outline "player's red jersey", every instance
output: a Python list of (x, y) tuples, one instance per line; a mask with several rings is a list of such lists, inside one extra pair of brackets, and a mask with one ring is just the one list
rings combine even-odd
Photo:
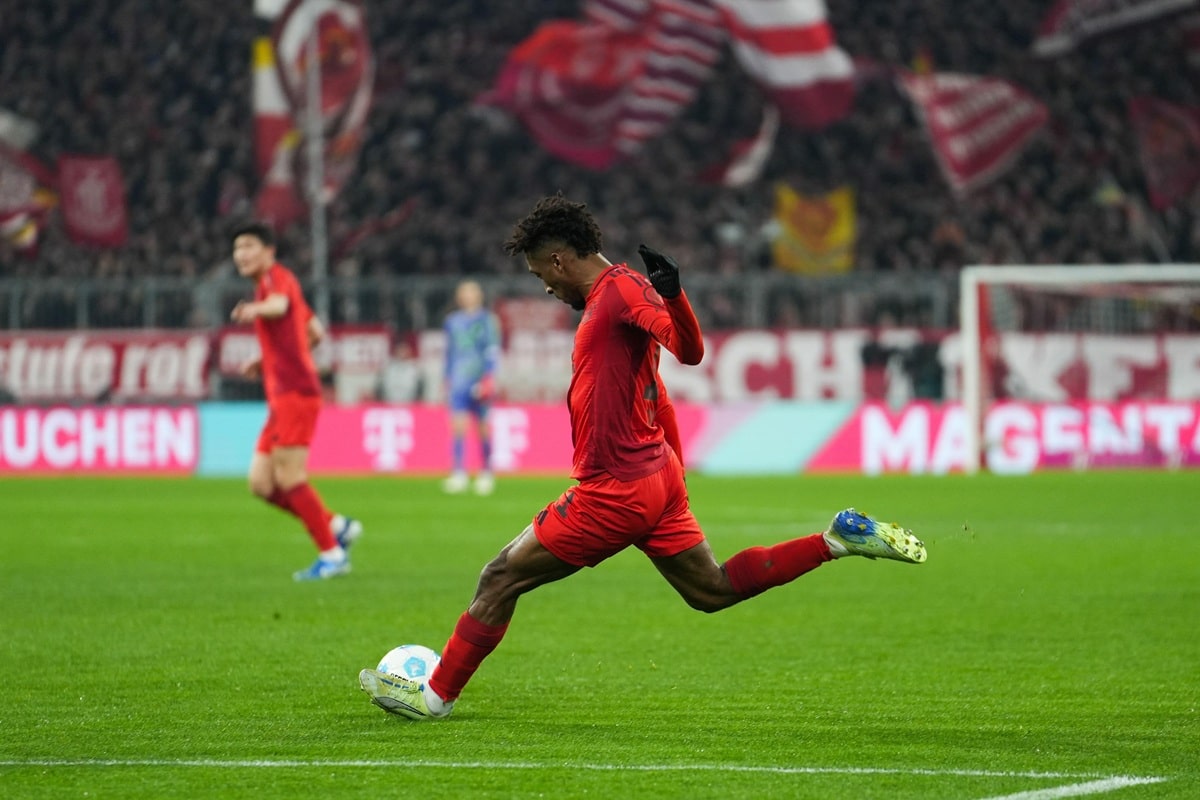
[(262, 301), (271, 295), (282, 294), (288, 298), (288, 308), (284, 315), (275, 319), (255, 318), (254, 325), (262, 353), (262, 373), (265, 393), (268, 401), (285, 394), (320, 395), (320, 384), (310, 350), (307, 332), (308, 321), (313, 313), (304, 298), (299, 284), (293, 273), (281, 264), (274, 263), (256, 284), (255, 301)]
[(602, 273), (591, 288), (575, 338), (572, 356), (572, 377), (568, 393), (574, 455), (571, 477), (582, 481), (606, 474), (625, 482), (653, 474), (669, 460), (662, 428), (654, 423), (660, 405), (671, 403), (659, 390), (658, 367), (661, 344), (684, 363), (697, 364), (704, 353), (700, 326), (684, 293), (665, 302), (643, 275), (619, 263)]

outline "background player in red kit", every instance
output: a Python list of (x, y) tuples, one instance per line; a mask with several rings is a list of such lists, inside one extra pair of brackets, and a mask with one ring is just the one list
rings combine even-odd
[(531, 274), (543, 281), (546, 291), (582, 313), (572, 355), (573, 374), (568, 393), (574, 455), (571, 477), (579, 482), (537, 514), (531, 524), (483, 569), (474, 597), (443, 650), (442, 660), (425, 684), (366, 668), (360, 674), (360, 686), (385, 710), (416, 719), (446, 717), (471, 676), (505, 634), (519, 595), (598, 563), (631, 545), (640, 548), (691, 607), (712, 613), (790, 581), (832, 559), (852, 554), (918, 563), (927, 559), (924, 545), (908, 531), (848, 509), (837, 514), (828, 530), (767, 547), (752, 547), (719, 564), (689, 508), (674, 413), (657, 373), (661, 345), (686, 364), (699, 364), (704, 352), (699, 324), (680, 285), (678, 267), (672, 259), (644, 246), (639, 249), (650, 280), (623, 264), (612, 265), (601, 253), (601, 233), (585, 205), (569, 202), (561, 194), (543, 199), (515, 228), (505, 247), (510, 254), (524, 253)]
[(256, 282), (253, 302), (239, 302), (230, 315), (235, 323), (253, 323), (262, 355), (242, 367), (246, 377), (262, 377), (269, 413), (250, 465), (249, 482), (252, 493), (300, 519), (320, 552), (310, 568), (294, 573), (295, 580), (324, 579), (350, 571), (350, 563), (346, 550), (363, 531), (359, 521), (330, 512), (308, 481), (306, 467), (309, 448), (321, 406), (320, 384), (310, 351), (324, 335), (324, 327), (306, 303), (295, 275), (275, 260), (274, 234), (267, 226), (252, 222), (233, 232), (233, 258), (240, 275)]

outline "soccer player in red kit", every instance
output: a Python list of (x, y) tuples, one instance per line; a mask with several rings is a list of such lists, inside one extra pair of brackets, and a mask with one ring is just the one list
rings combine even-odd
[(543, 199), (515, 228), (505, 247), (510, 254), (524, 254), (530, 272), (544, 283), (545, 291), (583, 313), (575, 338), (568, 401), (574, 451), (571, 477), (578, 482), (536, 515), (530, 525), (483, 568), (472, 603), (459, 619), (432, 675), (423, 683), (365, 668), (360, 673), (360, 687), (384, 710), (415, 719), (446, 717), (475, 670), (504, 636), (520, 594), (595, 565), (631, 545), (641, 549), (690, 607), (714, 613), (792, 580), (830, 560), (854, 554), (917, 563), (926, 561), (925, 547), (911, 532), (848, 509), (837, 513), (828, 530), (766, 547), (751, 547), (719, 564), (689, 507), (674, 412), (657, 373), (662, 346), (685, 364), (699, 364), (704, 352), (700, 327), (679, 280), (679, 270), (674, 260), (643, 245), (639, 250), (650, 280), (623, 264), (611, 264), (601, 253), (601, 232), (584, 204), (569, 202), (561, 194)]
[(300, 519), (320, 552), (316, 561), (307, 569), (294, 573), (295, 580), (323, 579), (350, 572), (350, 563), (346, 550), (363, 531), (359, 521), (330, 512), (307, 480), (307, 455), (321, 406), (320, 384), (310, 351), (324, 336), (324, 327), (305, 301), (295, 274), (277, 262), (272, 229), (257, 222), (238, 227), (233, 234), (233, 258), (240, 275), (255, 282), (254, 301), (237, 303), (230, 316), (235, 323), (253, 323), (262, 355), (245, 364), (242, 371), (248, 377), (262, 377), (269, 415), (257, 444), (248, 473), (252, 493)]

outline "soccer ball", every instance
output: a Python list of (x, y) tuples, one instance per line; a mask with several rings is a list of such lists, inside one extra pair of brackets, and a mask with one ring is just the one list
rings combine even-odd
[(424, 683), (431, 675), (434, 669), (440, 661), (440, 655), (426, 646), (414, 644), (406, 644), (392, 649), (382, 658), (377, 667), (377, 671)]

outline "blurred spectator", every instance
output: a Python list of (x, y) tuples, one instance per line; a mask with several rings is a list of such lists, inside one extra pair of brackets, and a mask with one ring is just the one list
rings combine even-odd
[[(1043, 0), (966, 0), (952, 4), (842, 0), (828, 4), (838, 40), (853, 56), (903, 68), (919, 58), (935, 70), (1004, 76), (1047, 103), (1054, 123), (1007, 175), (964, 200), (954, 198), (940, 175), (909, 104), (886, 79), (865, 83), (850, 117), (817, 134), (783, 130), (761, 183), (736, 191), (698, 184), (691, 178), (759, 125), (762, 99), (753, 85), (728, 58), (677, 124), (636, 158), (605, 173), (591, 172), (549, 157), (509, 118), (471, 102), (490, 85), (510, 49), (547, 17), (578, 17), (579, 0), (496, 5), (478, 0), (369, 0), (366, 7), (379, 63), (379, 85), (357, 174), (333, 207), (332, 231), (346, 230), (416, 197), (417, 209), (409, 222), (366, 241), (355, 253), (354, 274), (524, 273), (524, 265), (503, 255), (498, 245), (535, 196), (560, 190), (593, 206), (606, 233), (605, 253), (624, 261), (642, 240), (673, 254), (688, 269), (725, 273), (763, 268), (763, 250), (753, 233), (772, 217), (774, 179), (814, 192), (853, 185), (858, 205), (857, 271), (955, 270), (967, 263), (1147, 262), (1157, 258), (1136, 218), (1093, 203), (1099, 173), (1110, 175), (1127, 193), (1144, 196), (1144, 183), (1124, 105), (1134, 94), (1149, 93), (1174, 102), (1200, 106), (1200, 85), (1186, 63), (1178, 25), (1168, 19), (1097, 40), (1059, 59), (1035, 60), (1029, 42), (1047, 5)], [(42, 128), (33, 152), (51, 164), (62, 153), (112, 154), (125, 170), (132, 237), (115, 255), (74, 248), (56, 227), (48, 231), (36, 260), (23, 260), (0, 244), (0, 276), (59, 276), (63, 287), (27, 302), (21, 325), (73, 322), (70, 281), (88, 276), (202, 275), (226, 257), (224, 228), (251, 208), (254, 184), (249, 55), (254, 26), (251, 0), (176, 0), (167, 12), (152, 0), (61, 0), (51, 4), (9, 4), (4, 13), (4, 47), (0, 57), (0, 106), (32, 119)], [(1156, 215), (1162, 241), (1175, 261), (1200, 261), (1200, 199)], [(137, 295), (108, 298), (91, 314), (94, 325), (140, 325)], [(284, 234), (279, 245), (302, 275), (310, 259), (306, 230), (300, 226)], [(718, 296), (700, 312), (715, 325), (736, 324), (736, 305)], [(391, 299), (374, 308), (347, 302), (336, 310), (348, 319), (373, 313), (395, 316)], [(806, 319), (800, 298), (781, 298), (781, 311)], [(177, 320), (204, 316), (171, 306)]]
[(411, 343), (401, 340), (394, 345), (391, 356), (380, 376), (379, 398), (385, 402), (401, 404), (413, 402), (422, 396), (422, 370)]

